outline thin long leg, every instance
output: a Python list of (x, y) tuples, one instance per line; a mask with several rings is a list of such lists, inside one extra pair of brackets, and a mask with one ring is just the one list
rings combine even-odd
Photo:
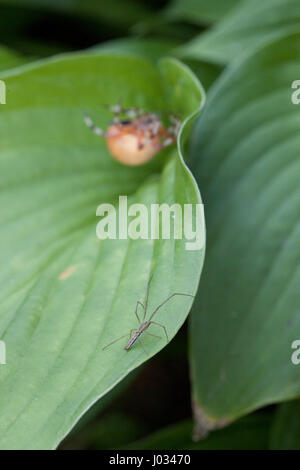
[(174, 293), (171, 295), (156, 308), (150, 316), (148, 321), (150, 322), (151, 320), (160, 308), (165, 304), (173, 297), (177, 295), (187, 296), (192, 297), (194, 298), (195, 296), (189, 294), (179, 293)]
[[(121, 339), (125, 337), (128, 337), (128, 334), (124, 335), (123, 335), (110, 343), (103, 348), (102, 350), (103, 350), (115, 343)], [(131, 329), (129, 334), (129, 338), (133, 337), (132, 336), (132, 332), (136, 331), (135, 329)]]
[(148, 335), (161, 339), (161, 337), (157, 335), (155, 335), (151, 333), (145, 332), (146, 335)]
[(121, 100), (119, 100), (117, 105), (107, 107), (112, 113), (113, 111), (114, 117), (113, 122), (115, 123), (119, 123), (120, 121), (120, 120), (119, 116), (124, 112), (122, 107), (121, 104)]
[(148, 281), (146, 294), (145, 301), (144, 313), (143, 317), (143, 321), (144, 321), (146, 316), (148, 305), (149, 294), (150, 286), (153, 276), (153, 273), (150, 277), (149, 281)]
[[(104, 350), (110, 346), (117, 342), (123, 338), (128, 337), (128, 332), (126, 335), (122, 335), (122, 336), (116, 339), (110, 343), (105, 346), (102, 350)], [(130, 335), (131, 337), (131, 334)]]
[(84, 114), (84, 119), (85, 123), (95, 134), (99, 136), (104, 137), (106, 136), (106, 133), (100, 128), (95, 125), (90, 117), (85, 113)]
[(136, 119), (141, 117), (145, 115), (145, 111), (136, 107), (132, 107), (132, 108), (123, 109), (123, 113), (125, 114), (127, 118), (132, 119)]
[(145, 354), (148, 356), (148, 354), (140, 338), (137, 338), (137, 339), (141, 346)]
[(167, 342), (169, 342), (169, 340), (166, 328), (165, 326), (157, 322), (151, 321), (150, 324), (155, 324), (159, 326), (164, 329), (165, 334), (167, 339)]
[(138, 321), (140, 325), (141, 321), (138, 314), (138, 305), (140, 305), (144, 308), (143, 309), (145, 308), (143, 304), (141, 303), (143, 302), (137, 301), (135, 312), (135, 314), (138, 320)]
[(123, 110), (121, 104), (121, 100), (118, 100), (118, 103), (115, 105), (105, 105), (111, 112), (117, 116), (123, 112)]
[(105, 107), (111, 111), (114, 115), (114, 121), (115, 123), (120, 122), (120, 120), (119, 116), (122, 115), (126, 116), (129, 119), (135, 119), (144, 115), (145, 113), (146, 112), (135, 107), (129, 108), (123, 108), (121, 104), (121, 100), (119, 100), (117, 105), (112, 105), (114, 106), (108, 105), (104, 105)]
[(162, 142), (161, 147), (163, 148), (167, 147), (171, 145), (175, 142), (176, 139), (174, 137), (170, 137), (166, 139)]

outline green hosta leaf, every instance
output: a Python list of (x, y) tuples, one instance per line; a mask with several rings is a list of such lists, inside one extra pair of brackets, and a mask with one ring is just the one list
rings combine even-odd
[(91, 423), (99, 418), (99, 415), (103, 413), (106, 408), (117, 400), (122, 393), (128, 388), (138, 373), (139, 369), (136, 369), (125, 377), (122, 381), (117, 384), (110, 392), (106, 394), (92, 406), (89, 409), (81, 418), (72, 429), (71, 433), (67, 436), (66, 441), (74, 439), (76, 440), (79, 433), (83, 430), (84, 433), (86, 429), (88, 429)]
[(207, 438), (203, 440), (196, 442), (192, 440), (192, 421), (188, 420), (174, 425), (159, 431), (147, 437), (125, 447), (126, 449), (143, 450), (149, 449), (154, 450), (181, 450), (185, 449), (192, 450), (253, 450), (268, 449), (268, 443), (269, 431), (271, 420), (271, 416), (266, 413), (249, 416), (241, 419), (226, 429), (216, 431)]
[[(93, 51), (97, 50), (102, 53), (115, 54), (124, 54), (126, 55), (131, 54), (141, 56), (153, 60), (157, 60), (163, 56), (176, 56), (176, 48), (178, 45), (178, 41), (172, 41), (164, 39), (142, 38), (123, 38), (104, 42), (90, 49)], [(184, 62), (192, 69), (195, 74), (201, 81), (201, 83), (205, 89), (208, 89), (218, 76), (222, 70), (220, 66), (214, 64), (196, 60), (188, 60)]]
[(191, 335), (192, 343), (191, 355), (193, 390), (196, 414), (207, 420), (206, 427), (214, 427), (214, 419), (224, 423), (261, 406), (300, 396), (300, 369), (291, 362), (292, 342), (300, 337), (299, 294), (300, 273), (299, 268), (300, 241), (299, 222), (300, 201), (299, 182), (300, 174), (299, 147), (300, 108), (291, 103), (291, 83), (300, 73), (300, 36), (295, 34), (267, 46), (255, 55), (230, 67), (211, 91), (210, 98), (195, 127), (191, 151), (196, 177), (203, 191), (207, 220), (209, 245), (203, 278), (192, 321)]
[[(100, 126), (107, 127), (112, 116), (101, 104), (116, 104), (121, 97), (124, 106), (136, 106), (151, 110), (181, 111), (183, 118), (187, 118), (198, 109), (203, 96), (200, 84), (185, 66), (174, 60), (162, 60), (158, 67), (140, 58), (90, 54), (67, 55), (20, 68), (4, 76), (8, 88), (7, 105), (0, 107), (1, 133), (0, 168), (1, 180), (0, 202), (1, 208), (0, 307), (0, 338), (7, 343), (7, 365), (0, 366), (0, 448), (37, 449), (55, 447), (87, 409), (131, 371), (165, 346), (166, 342), (158, 326), (153, 326), (153, 333), (162, 335), (161, 339), (144, 336), (143, 344), (147, 355), (139, 343), (128, 352), (123, 349), (126, 339), (103, 351), (105, 345), (138, 325), (134, 312), (137, 300), (143, 300), (150, 273), (154, 273), (149, 300), (149, 310), (153, 309), (172, 292), (196, 293), (205, 251), (186, 251), (185, 240), (98, 240), (96, 236), (96, 208), (101, 203), (117, 203), (119, 195), (128, 195), (128, 204), (135, 202), (148, 204), (156, 202), (200, 203), (200, 196), (196, 183), (176, 149), (168, 148), (145, 166), (133, 168), (123, 166), (112, 159), (103, 140), (96, 136), (84, 125), (82, 111), (86, 108)], [(192, 303), (189, 297), (176, 297), (167, 304), (156, 317), (166, 326), (170, 339), (174, 336), (186, 318)]]
[(214, 22), (220, 19), (229, 12), (237, 5), (242, 1), (240, 0), (173, 0), (167, 9), (166, 14), (167, 16), (176, 20), (182, 20), (199, 23), (203, 22), (208, 23)]
[(141, 56), (149, 59), (156, 60), (162, 57), (171, 55), (172, 51), (178, 44), (178, 42), (165, 39), (141, 38), (137, 38), (133, 37), (131, 38), (127, 38), (117, 39), (109, 41), (104, 42), (98, 45), (93, 47), (92, 50), (97, 50), (102, 52), (121, 54), (132, 54)]
[(200, 79), (203, 86), (205, 90), (208, 90), (215, 81), (222, 71), (222, 69), (219, 65), (197, 60), (189, 60), (187, 59), (183, 61), (192, 69), (196, 76)]
[(300, 450), (300, 400), (296, 400), (291, 402), (285, 403), (279, 406), (277, 411), (275, 417), (271, 432), (271, 448), (275, 450)]
[(264, 44), (284, 35), (289, 31), (296, 29), (300, 30), (300, 4), (298, 0), (247, 0), (243, 2), (213, 28), (207, 32), (197, 37), (190, 42), (180, 48), (180, 53), (182, 57), (187, 57), (197, 59), (202, 59), (223, 64), (231, 61), (237, 57), (254, 50)]

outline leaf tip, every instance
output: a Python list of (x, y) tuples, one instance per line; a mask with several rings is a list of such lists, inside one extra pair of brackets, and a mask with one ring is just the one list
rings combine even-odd
[(194, 424), (193, 435), (192, 437), (193, 441), (198, 441), (206, 438), (211, 431), (223, 428), (230, 424), (232, 420), (225, 418), (216, 419), (209, 416), (205, 414), (204, 410), (197, 404), (195, 399), (192, 404), (194, 419)]

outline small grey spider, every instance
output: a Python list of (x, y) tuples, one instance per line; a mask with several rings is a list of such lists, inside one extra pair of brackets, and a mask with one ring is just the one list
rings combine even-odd
[[(146, 316), (148, 307), (148, 303), (149, 293), (152, 276), (151, 276), (149, 282), (148, 280), (146, 295), (144, 304), (138, 300), (136, 304), (135, 314), (140, 326), (136, 329), (132, 329), (130, 332), (130, 337), (128, 342), (124, 348), (127, 352), (131, 348), (136, 341), (139, 341), (145, 353), (147, 354), (140, 340), (141, 334), (147, 330), (151, 324), (154, 324), (161, 327), (164, 331), (168, 343), (169, 341), (167, 331), (165, 326), (153, 320), (153, 318), (161, 307), (166, 304), (169, 300), (175, 296), (186, 296), (194, 298), (194, 296), (190, 294), (180, 293), (174, 293), (171, 295), (155, 308), (155, 310), (151, 314), (147, 321)], [(123, 338), (128, 337), (128, 334), (121, 336), (105, 346), (103, 349), (104, 350), (115, 343)], [(138, 314), (138, 308), (139, 304), (144, 310), (142, 322)], [(148, 335), (160, 338), (156, 335), (147, 332)]]

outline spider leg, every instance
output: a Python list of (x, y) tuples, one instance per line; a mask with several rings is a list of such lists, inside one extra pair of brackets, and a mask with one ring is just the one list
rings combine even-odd
[[(117, 342), (123, 338), (128, 337), (128, 334), (124, 335), (122, 335), (122, 336), (116, 339), (108, 344), (103, 348), (101, 349), (104, 350), (110, 346)], [(131, 332), (130, 335), (131, 337)]]
[(147, 287), (145, 301), (144, 311), (143, 320), (144, 322), (146, 315), (148, 306), (148, 302), (150, 286), (153, 276), (153, 274), (152, 274), (149, 279), (148, 284), (147, 282)]
[(157, 335), (150, 333), (147, 332), (144, 334), (148, 335), (161, 339), (161, 337)]
[(141, 117), (145, 115), (145, 111), (136, 107), (131, 107), (133, 108), (124, 109), (123, 111), (127, 118), (128, 117), (130, 119), (136, 119)]
[(138, 314), (138, 305), (141, 305), (143, 308), (144, 310), (145, 308), (142, 302), (138, 301), (137, 301), (136, 305), (135, 314), (138, 320), (138, 321), (140, 325), (141, 321)]
[(125, 116), (129, 119), (136, 119), (143, 116), (145, 113), (144, 111), (136, 107), (128, 108), (123, 108), (121, 104), (121, 100), (119, 100), (117, 105), (109, 106), (106, 105), (107, 109), (109, 109), (114, 115), (114, 123), (116, 123), (120, 122), (119, 116), (121, 115), (121, 114)]
[(117, 116), (122, 113), (123, 110), (121, 104), (120, 99), (117, 105), (108, 106), (108, 109), (116, 116)]
[(175, 296), (186, 296), (194, 298), (195, 296), (190, 294), (180, 293), (174, 293), (171, 295), (160, 304), (155, 309), (150, 316), (149, 321), (150, 322), (159, 309), (165, 304), (172, 298)]
[[(110, 346), (117, 342), (123, 338), (128, 337), (128, 332), (126, 335), (122, 335), (122, 336), (116, 339), (110, 343), (105, 346), (105, 347), (101, 349), (104, 350)], [(137, 331), (135, 329), (131, 329), (130, 331), (129, 338), (133, 337), (132, 336), (132, 332), (135, 331), (133, 332)]]
[(160, 145), (160, 150), (161, 150), (171, 145), (176, 142), (176, 138), (174, 135), (173, 137), (169, 136), (168, 138), (163, 141), (162, 142)]
[(178, 116), (173, 115), (175, 114), (168, 113), (167, 114), (170, 124), (167, 130), (168, 134), (175, 137), (176, 138), (179, 132), (181, 121)]
[(153, 124), (152, 129), (152, 136), (156, 136), (159, 132), (161, 125), (160, 121), (157, 121)]
[(106, 133), (100, 128), (95, 125), (90, 117), (85, 113), (84, 114), (84, 119), (86, 126), (90, 128), (95, 134), (102, 137), (106, 137)]
[(148, 356), (148, 354), (140, 338), (137, 338), (137, 339), (141, 346), (145, 354)]
[(167, 342), (169, 342), (169, 340), (166, 328), (165, 326), (159, 323), (154, 321), (150, 321), (150, 324), (155, 324), (159, 326), (164, 329), (165, 334), (167, 339)]
[(104, 104), (103, 106), (107, 109), (114, 114), (113, 123), (116, 124), (120, 122), (119, 115), (123, 113), (124, 111), (121, 105), (121, 100), (118, 100), (118, 103), (115, 105), (110, 105)]

